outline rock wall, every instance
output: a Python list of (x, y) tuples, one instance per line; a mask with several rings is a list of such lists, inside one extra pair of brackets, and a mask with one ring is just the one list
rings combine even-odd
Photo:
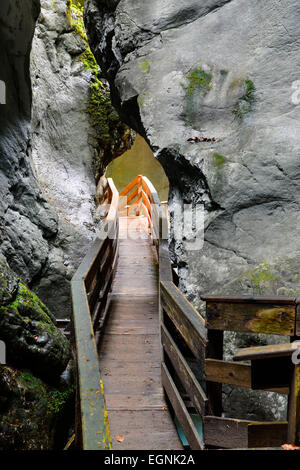
[[(67, 405), (71, 403), (74, 396), (74, 385), (73, 378), (66, 369), (70, 356), (70, 349), (69, 342), (60, 330), (56, 327), (53, 315), (34, 293), (30, 291), (14, 272), (10, 270), (4, 262), (0, 260), (0, 333), (1, 345), (5, 344), (5, 365), (0, 365), (0, 450), (48, 450), (62, 447), (67, 438), (69, 418), (65, 413)], [(2, 354), (1, 363), (4, 359)]]
[(29, 144), (31, 105), (31, 87), (29, 71), (29, 57), (35, 22), (39, 13), (39, 2), (28, 0), (17, 2), (10, 0), (3, 0), (0, 9), (1, 13), (0, 38), (1, 45), (0, 49), (1, 63), (0, 79), (4, 81), (6, 86), (6, 104), (1, 104), (0, 125), (0, 255), (27, 281), (31, 280), (38, 276), (47, 261), (49, 253), (49, 240), (56, 236), (58, 230), (57, 217), (48, 204), (42, 194), (33, 175), (29, 160)]
[(38, 1), (15, 2), (4, 0), (0, 7), (3, 20), (0, 25), (1, 57), (2, 62), (0, 80), (5, 81), (7, 94), (6, 105), (1, 105), (0, 128), (0, 257), (38, 294), (57, 317), (67, 317), (70, 313), (70, 279), (84, 256), (95, 235), (95, 203), (96, 183), (110, 160), (130, 147), (132, 139), (129, 129), (121, 123), (110, 102), (108, 87), (99, 80), (97, 66), (88, 47), (79, 7), (70, 12), (71, 4), (65, 0), (50, 1), (46, 0)]
[[(129, 109), (130, 115), (126, 118), (148, 140), (165, 169), (171, 185), (169, 206), (172, 217), (174, 207), (186, 203), (203, 203), (205, 210), (205, 244), (201, 251), (188, 253), (184, 240), (173, 241), (173, 253), (180, 269), (181, 286), (197, 305), (200, 292), (223, 292), (228, 284), (258, 265), (269, 264), (274, 272), (299, 256), (300, 243), (297, 234), (299, 226), (299, 185), (298, 156), (299, 148), (298, 125), (299, 109), (293, 82), (299, 78), (298, 31), (299, 11), (297, 1), (291, 0), (282, 3), (276, 0), (261, 2), (207, 0), (203, 2), (188, 0), (179, 3), (170, 0), (146, 2), (129, 0), (109, 2), (102, 0), (87, 0), (86, 20), (91, 44), (98, 60), (110, 81), (114, 100), (124, 118)], [(286, 276), (276, 283), (275, 290), (286, 285), (299, 292), (300, 284)], [(197, 136), (209, 139), (195, 143), (187, 140)], [(250, 290), (245, 283), (244, 290)]]
[[(299, 43), (299, 6), (296, 0), (279, 1), (217, 0), (152, 1), (132, 0), (87, 0), (85, 19), (92, 48), (110, 83), (114, 101), (124, 119), (147, 140), (164, 168), (170, 182), (169, 208), (172, 226), (170, 245), (173, 258), (179, 267), (180, 287), (201, 310), (200, 293), (248, 293), (299, 294), (300, 226), (299, 199), (300, 195), (299, 150), (300, 146), (298, 81), (300, 74)], [(174, 227), (183, 221), (183, 204), (201, 205), (204, 210), (204, 246), (195, 251), (186, 238), (175, 236)], [(275, 400), (269, 413), (275, 416), (281, 404)]]

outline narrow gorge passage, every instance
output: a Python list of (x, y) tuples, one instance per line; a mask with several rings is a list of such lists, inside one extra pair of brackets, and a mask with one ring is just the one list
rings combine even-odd
[(158, 304), (158, 272), (153, 245), (147, 234), (148, 229), (146, 217), (120, 217), (120, 248), (118, 265), (113, 285), (107, 324), (102, 338), (100, 362), (112, 439), (113, 450), (145, 449), (150, 450), (182, 449), (176, 428), (168, 411), (161, 382), (161, 369)]

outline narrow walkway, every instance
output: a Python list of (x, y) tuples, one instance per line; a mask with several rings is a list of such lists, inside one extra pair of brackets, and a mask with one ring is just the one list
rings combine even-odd
[[(146, 232), (146, 219), (142, 217), (120, 217), (120, 252), (116, 275), (113, 283), (112, 298), (107, 323), (102, 340), (100, 362), (111, 432), (113, 449), (120, 450), (170, 450), (182, 448), (176, 429), (167, 409), (161, 382), (158, 304), (158, 275), (153, 246)], [(129, 237), (126, 236), (128, 222)]]

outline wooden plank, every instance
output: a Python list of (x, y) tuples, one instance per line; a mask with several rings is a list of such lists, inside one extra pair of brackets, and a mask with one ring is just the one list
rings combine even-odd
[(288, 435), (287, 439), (288, 443), (299, 445), (300, 443), (300, 364), (294, 365), (294, 367), (290, 389), (290, 392), (288, 408)]
[(296, 301), (295, 297), (276, 296), (270, 297), (272, 296), (251, 296), (245, 295), (243, 296), (201, 296), (201, 300), (212, 303), (244, 303), (249, 304), (253, 303), (264, 304), (264, 303), (272, 305), (276, 304), (277, 305), (295, 305)]
[(296, 330), (295, 332), (296, 336), (300, 336), (300, 299), (299, 296), (296, 300)]
[(205, 352), (206, 341), (207, 335), (203, 318), (199, 314), (175, 285), (171, 282), (160, 281), (160, 294), (162, 308), (163, 308), (176, 327), (179, 332), (184, 339), (196, 358), (203, 360)]
[(130, 204), (138, 195), (138, 188), (137, 188), (129, 195), (128, 195), (126, 199), (124, 198), (126, 197), (122, 196), (122, 199), (120, 203), (119, 210), (120, 210), (125, 206)]
[(165, 364), (166, 363), (162, 363), (162, 380), (163, 386), (175, 412), (177, 418), (182, 428), (189, 445), (192, 450), (203, 450), (204, 448), (203, 442), (201, 439), (193, 422), (179, 393), (175, 385)]
[(198, 411), (201, 416), (204, 416), (208, 411), (208, 400), (206, 395), (198, 381), (176, 345), (171, 336), (164, 325), (161, 325), (161, 331), (162, 345), (170, 360), (190, 399), (195, 407)]
[(241, 420), (211, 416), (206, 416), (204, 419), (203, 426), (204, 442), (207, 447), (207, 445), (230, 449), (233, 448), (248, 448), (248, 427), (249, 421), (245, 420)]
[(224, 418), (212, 416), (206, 416), (204, 419), (204, 441), (206, 445), (229, 449), (233, 449), (253, 447), (276, 447), (286, 442), (287, 430), (288, 422), (258, 422), (228, 418)]
[[(128, 239), (120, 240), (120, 255), (112, 290), (111, 301), (106, 324), (102, 337), (100, 353), (100, 362), (109, 417), (114, 449), (183, 449), (168, 410), (161, 382), (161, 361), (159, 331), (157, 266), (154, 264), (153, 247), (149, 237), (145, 239)], [(115, 440), (118, 435), (125, 437), (122, 443)], [(126, 229), (121, 219), (121, 231)]]
[[(207, 336), (206, 357), (219, 360), (223, 360), (223, 348), (224, 336), (223, 331), (207, 330)], [(211, 414), (214, 414), (216, 416), (221, 416), (223, 410), (222, 403), (222, 384), (208, 381), (206, 383), (206, 393), (210, 404)]]
[[(182, 446), (174, 424), (167, 409), (164, 410), (141, 410), (137, 412), (130, 410), (122, 410), (108, 411), (111, 425), (112, 444), (114, 450), (166, 450), (181, 450)], [(121, 435), (125, 439), (120, 443), (116, 438)]]
[(260, 303), (245, 304), (241, 303), (229, 303), (211, 302), (207, 301), (206, 308), (207, 324), (207, 328), (216, 330), (241, 331), (257, 333), (274, 334), (288, 336), (293, 336), (295, 332), (295, 305), (278, 305), (280, 304), (267, 305)]
[(263, 359), (269, 359), (279, 357), (291, 356), (296, 349), (300, 348), (300, 344), (294, 343), (286, 343), (282, 344), (279, 344), (263, 346), (252, 347), (240, 349), (233, 358), (234, 361), (254, 360)]
[(288, 422), (259, 422), (257, 423), (249, 423), (248, 428), (248, 447), (252, 448), (255, 447), (276, 447), (281, 445), (287, 442), (287, 436)]
[(251, 388), (251, 366), (244, 364), (237, 364), (233, 362), (211, 359), (205, 359), (205, 373), (207, 381), (222, 383)]
[(125, 196), (136, 186), (137, 186), (138, 182), (138, 175), (134, 180), (127, 185), (120, 193), (120, 197), (124, 197)]
[(205, 359), (205, 370), (206, 380), (208, 381), (233, 385), (250, 388), (266, 390), (267, 391), (274, 392), (282, 394), (288, 394), (289, 390), (288, 387), (280, 388), (264, 386), (261, 385), (260, 387), (256, 384), (255, 388), (253, 387), (252, 378), (252, 369), (251, 365), (245, 364), (238, 364), (234, 362), (225, 361), (212, 359)]
[(81, 441), (84, 450), (90, 450), (111, 449), (111, 443), (104, 396), (100, 377), (98, 356), (95, 341), (85, 289), (84, 282), (80, 281), (72, 280), (71, 284), (73, 312), (73, 319), (75, 338), (76, 357), (78, 384), (78, 389), (80, 401), (80, 415), (82, 437)]

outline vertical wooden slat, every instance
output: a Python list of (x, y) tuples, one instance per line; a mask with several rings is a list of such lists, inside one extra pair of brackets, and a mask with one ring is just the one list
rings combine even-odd
[(288, 410), (288, 442), (293, 444), (300, 445), (300, 364), (294, 366), (293, 375), (291, 383), (290, 390)]
[[(208, 330), (207, 334), (207, 338), (208, 342), (206, 349), (206, 357), (212, 359), (223, 360), (223, 338), (224, 334), (223, 331), (213, 330)], [(222, 412), (222, 384), (213, 382), (207, 381), (206, 386), (206, 393), (209, 401), (209, 405), (211, 409), (211, 413), (216, 416), (221, 416)]]
[(203, 450), (204, 446), (203, 442), (192, 420), (180, 395), (177, 389), (165, 364), (163, 362), (162, 367), (162, 380), (163, 386), (175, 412), (177, 418), (182, 428), (186, 438), (192, 450)]

